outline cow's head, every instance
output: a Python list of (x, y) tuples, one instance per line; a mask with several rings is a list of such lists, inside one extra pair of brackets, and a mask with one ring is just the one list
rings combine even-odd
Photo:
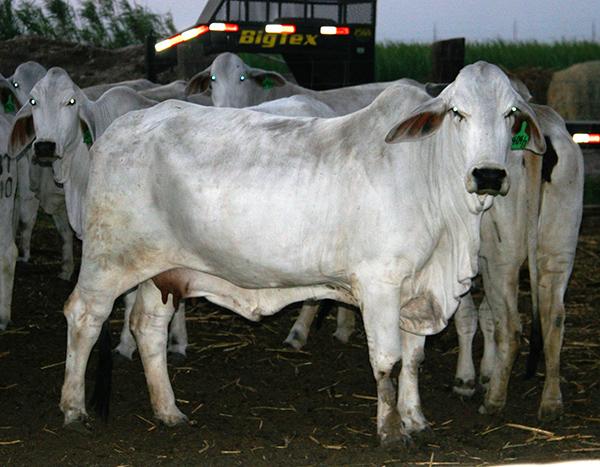
[(37, 82), (43, 78), (46, 73), (46, 69), (38, 63), (33, 61), (29, 61), (19, 65), (12, 76), (6, 78), (0, 75), (0, 98), (6, 114), (18, 111), (27, 101), (30, 91)]
[(84, 142), (90, 144), (93, 137), (93, 125), (89, 119), (87, 110), (89, 102), (79, 87), (73, 83), (66, 71), (57, 67), (49, 70), (45, 77), (38, 82), (30, 92), (26, 103), (17, 114), (9, 144), (9, 153), (15, 156), (25, 147), (33, 141), (33, 162), (41, 165), (53, 167), (55, 179), (63, 184), (68, 174), (69, 168), (72, 161), (65, 159), (65, 155), (74, 155), (76, 146)]
[(186, 95), (206, 92), (210, 92), (214, 106), (219, 107), (228, 107), (241, 108), (258, 104), (266, 100), (263, 96), (272, 88), (282, 86), (287, 82), (279, 73), (248, 67), (237, 55), (230, 53), (223, 53), (216, 58), (209, 68), (194, 76), (189, 82), (186, 91)]
[(540, 155), (545, 152), (545, 141), (534, 113), (530, 106), (515, 89), (506, 75), (496, 66), (483, 62), (479, 62), (463, 68), (454, 82), (442, 91), (439, 96), (428, 100), (412, 112), (410, 116), (399, 123), (387, 134), (386, 141), (392, 143), (415, 140), (426, 137), (437, 131), (442, 131), (440, 143), (444, 146), (444, 159), (450, 158), (447, 174), (440, 173), (439, 177), (461, 176), (466, 192), (479, 196), (482, 205), (488, 195), (505, 195), (509, 188), (507, 168), (508, 158), (513, 151), (527, 150)]

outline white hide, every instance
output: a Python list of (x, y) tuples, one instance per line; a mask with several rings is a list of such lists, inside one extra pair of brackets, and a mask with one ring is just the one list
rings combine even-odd
[[(200, 296), (253, 320), (272, 314), (294, 301), (329, 298), (361, 307), (378, 391), (377, 431), (383, 444), (405, 440), (410, 431), (425, 428), (416, 390), (416, 370), (422, 357), (423, 337), (406, 337), (402, 330), (426, 335), (442, 330), (477, 272), (480, 216), (492, 201), (474, 179), (474, 169), (502, 170), (506, 164), (513, 128), (523, 119), (531, 123), (529, 148), (538, 153), (546, 149), (531, 109), (514, 90), (499, 68), (482, 62), (463, 68), (456, 81), (434, 100), (413, 86), (392, 86), (366, 109), (341, 118), (285, 118), (244, 110), (209, 108), (172, 100), (117, 119), (93, 147), (84, 231), (85, 240), (78, 283), (64, 307), (68, 324), (67, 360), (61, 403), (67, 424), (86, 418), (84, 389), (85, 366), (102, 324), (108, 316), (117, 295), (142, 282), (132, 317), (155, 414), (168, 425), (185, 420), (177, 408), (166, 370), (166, 326), (173, 311), (173, 299), (162, 300), (152, 278), (163, 287), (162, 298)], [(393, 365), (402, 358), (411, 375), (401, 374), (398, 398), (390, 377)], [(507, 191), (504, 178), (496, 193)]]
[(10, 321), (15, 267), (17, 256), (17, 248), (15, 244), (15, 227), (17, 214), (15, 208), (15, 195), (18, 181), (17, 168), (14, 160), (10, 159), (7, 154), (7, 148), (10, 131), (12, 127), (12, 116), (0, 114), (0, 330), (4, 330)]
[(161, 86), (160, 84), (154, 83), (146, 79), (136, 79), (132, 80), (129, 80), (111, 83), (107, 83), (90, 86), (82, 89), (87, 98), (93, 101), (98, 99), (109, 90), (116, 87), (126, 87), (138, 92), (153, 89)]
[(186, 100), (185, 90), (187, 85), (186, 81), (182, 80), (177, 80), (165, 85), (158, 86), (148, 89), (138, 91), (140, 95), (157, 102), (161, 102), (170, 99)]
[(219, 55), (207, 69), (197, 74), (189, 81), (186, 93), (191, 94), (204, 92), (210, 89), (211, 98), (216, 107), (229, 107), (242, 108), (257, 105), (261, 103), (294, 95), (305, 95), (310, 96), (322, 102), (331, 108), (336, 116), (345, 115), (363, 108), (370, 104), (380, 93), (392, 84), (410, 84), (423, 88), (422, 84), (409, 79), (402, 79), (394, 82), (372, 83), (324, 91), (314, 91), (287, 81), (278, 73), (250, 67), (245, 64), (237, 55), (230, 53), (224, 53)]

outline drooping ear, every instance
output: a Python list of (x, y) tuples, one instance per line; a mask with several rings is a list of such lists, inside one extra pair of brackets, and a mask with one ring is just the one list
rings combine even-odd
[(84, 141), (89, 148), (96, 139), (98, 135), (97, 134), (98, 132), (95, 123), (93, 108), (93, 103), (86, 100), (82, 101), (78, 108), (78, 113), (80, 121), (81, 128), (83, 133)]
[(437, 97), (429, 100), (415, 109), (408, 117), (397, 124), (390, 130), (386, 136), (385, 141), (390, 144), (408, 141), (414, 141), (431, 135), (438, 130), (442, 123), (447, 112), (446, 105), (442, 98)]
[(10, 135), (8, 147), (8, 151), (9, 157), (14, 158), (18, 157), (35, 139), (35, 132), (30, 104), (27, 104), (20, 109), (15, 118)]
[(448, 87), (450, 83), (431, 83), (429, 82), (425, 84), (425, 92), (432, 97), (438, 97), (441, 92), (447, 87)]
[(281, 87), (285, 85), (286, 81), (284, 77), (277, 72), (269, 71), (264, 70), (256, 68), (249, 68), (247, 74), (260, 85), (263, 89), (268, 90), (274, 87)]
[(211, 66), (193, 76), (189, 81), (186, 86), (184, 92), (186, 97), (193, 94), (197, 94), (205, 92), (209, 89), (211, 76)]
[[(518, 104), (519, 111), (516, 115), (515, 121), (512, 128), (513, 149), (523, 149), (538, 155), (543, 155), (546, 151), (546, 144), (542, 129), (533, 109), (523, 101)], [(523, 142), (520, 148), (514, 143), (520, 140)], [(523, 135), (526, 135), (525, 140)]]

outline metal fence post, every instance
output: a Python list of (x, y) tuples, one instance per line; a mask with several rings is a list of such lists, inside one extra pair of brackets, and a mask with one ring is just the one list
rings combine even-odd
[(454, 80), (464, 65), (465, 55), (465, 38), (454, 38), (446, 40), (434, 42), (432, 46), (432, 81), (440, 83), (448, 83)]

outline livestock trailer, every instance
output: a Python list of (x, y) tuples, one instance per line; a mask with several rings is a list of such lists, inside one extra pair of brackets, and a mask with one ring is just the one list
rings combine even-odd
[(194, 26), (171, 37), (154, 42), (149, 42), (147, 49), (147, 64), (149, 79), (157, 71), (176, 64), (181, 77), (188, 78), (205, 68), (210, 62), (207, 58), (223, 52), (273, 54), (281, 55), (298, 83), (303, 86), (314, 89), (327, 89), (370, 82), (374, 82), (376, 0), (209, 0)]

